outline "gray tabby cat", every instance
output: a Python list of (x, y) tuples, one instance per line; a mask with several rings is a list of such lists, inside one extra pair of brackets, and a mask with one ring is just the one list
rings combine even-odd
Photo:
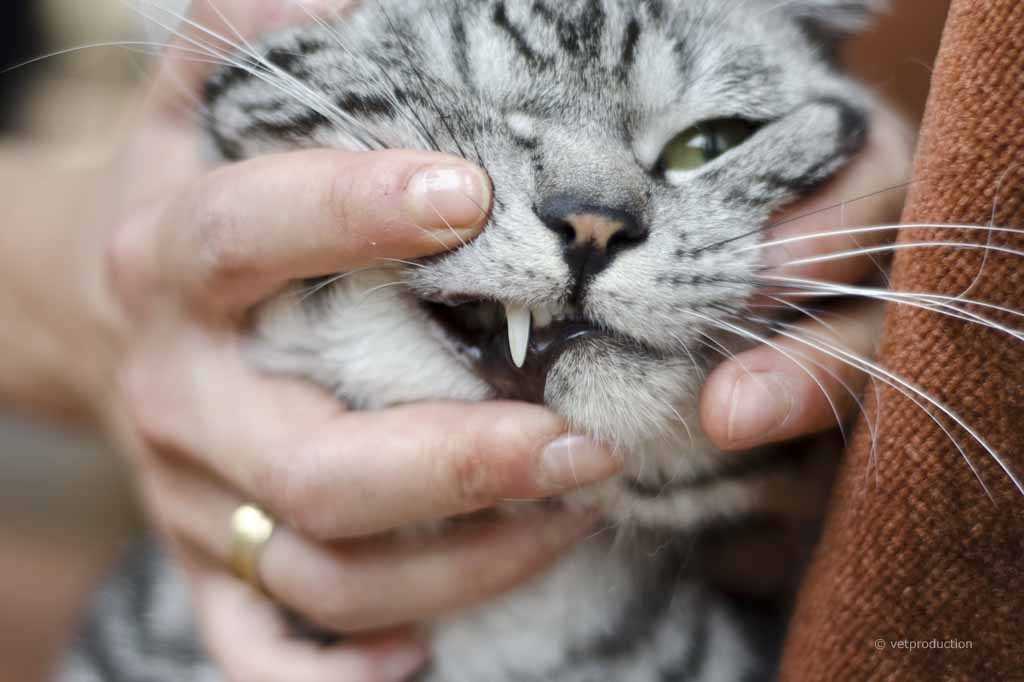
[[(722, 331), (751, 340), (746, 305), (757, 286), (758, 239), (774, 212), (825, 182), (862, 147), (869, 97), (834, 67), (835, 40), (863, 24), (873, 3), (862, 0), (376, 0), (340, 20), (277, 34), (208, 85), (209, 139), (228, 161), (294, 148), (426, 148), (458, 154), (480, 163), (494, 180), (494, 208), (484, 235), (462, 249), (409, 266), (397, 264), (314, 283), (301, 283), (257, 313), (251, 358), (267, 370), (307, 377), (365, 410), (421, 400), (514, 398), (544, 402), (581, 431), (614, 445), (626, 460), (622, 477), (583, 495), (601, 508), (615, 532), (598, 534), (536, 582), (491, 604), (436, 624), (435, 661), (428, 682), (636, 682), (769, 679), (781, 625), (718, 589), (701, 553), (722, 537), (740, 537), (741, 528), (789, 528), (817, 505), (823, 483), (808, 478), (809, 465), (790, 449), (731, 457), (715, 451), (699, 431), (695, 400), (704, 375), (730, 346)], [(195, 646), (182, 589), (167, 564), (149, 549), (127, 574), (106, 588), (66, 680), (216, 680)]]

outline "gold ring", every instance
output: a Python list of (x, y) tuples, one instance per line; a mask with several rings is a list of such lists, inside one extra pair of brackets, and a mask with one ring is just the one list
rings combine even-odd
[(232, 543), (231, 558), (231, 567), (235, 575), (260, 591), (264, 589), (259, 573), (259, 563), (263, 552), (275, 529), (275, 523), (272, 518), (257, 506), (250, 504), (246, 504), (239, 507), (233, 514), (231, 520)]

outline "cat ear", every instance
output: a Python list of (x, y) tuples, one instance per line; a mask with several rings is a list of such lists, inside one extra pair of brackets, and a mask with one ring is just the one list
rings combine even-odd
[(888, 0), (786, 0), (778, 7), (787, 13), (815, 39), (829, 46), (833, 46), (843, 39), (868, 27), (875, 15), (886, 10), (890, 4)]

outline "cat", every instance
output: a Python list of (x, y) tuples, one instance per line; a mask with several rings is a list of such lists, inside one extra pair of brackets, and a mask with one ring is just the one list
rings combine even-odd
[[(434, 661), (423, 682), (770, 680), (783, 627), (778, 609), (724, 591), (703, 557), (721, 539), (791, 528), (818, 514), (825, 477), (793, 446), (737, 456), (719, 453), (700, 431), (695, 402), (704, 376), (724, 355), (757, 338), (762, 325), (746, 306), (758, 290), (759, 242), (773, 215), (829, 180), (862, 150), (868, 131), (871, 94), (840, 71), (835, 58), (838, 41), (863, 26), (879, 4), (868, 0), (373, 0), (336, 19), (282, 31), (237, 56), (209, 82), (205, 95), (210, 148), (226, 162), (300, 148), (423, 148), (460, 155), (482, 165), (493, 180), (494, 206), (481, 237), (446, 255), (299, 283), (256, 312), (247, 354), (259, 368), (316, 381), (356, 408), (371, 409), (426, 400), (518, 399), (545, 403), (578, 431), (610, 444), (625, 460), (621, 477), (580, 494), (583, 502), (600, 507), (610, 529), (585, 542), (543, 577), (496, 601), (434, 625)], [(126, 571), (105, 588), (63, 679), (73, 682), (128, 680), (216, 680), (194, 639), (183, 587), (153, 547), (145, 547)]]

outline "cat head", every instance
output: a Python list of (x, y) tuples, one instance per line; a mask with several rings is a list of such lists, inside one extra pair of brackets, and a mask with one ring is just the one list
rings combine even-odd
[(288, 31), (260, 46), (261, 66), (223, 71), (208, 87), (211, 137), (224, 157), (238, 158), (299, 147), (416, 147), (455, 153), (483, 165), (493, 179), (494, 205), (484, 234), (461, 249), (399, 270), (344, 278), (300, 307), (281, 300), (265, 316), (264, 339), (279, 351), (273, 364), (312, 376), (365, 406), (431, 398), (505, 397), (544, 401), (579, 428), (627, 448), (673, 430), (694, 403), (702, 377), (723, 351), (723, 335), (750, 342), (746, 303), (757, 288), (758, 242), (773, 213), (826, 181), (858, 151), (865, 139), (867, 97), (834, 68), (819, 38), (858, 27), (874, 3), (827, 0), (383, 0), (365, 3), (342, 21)]

